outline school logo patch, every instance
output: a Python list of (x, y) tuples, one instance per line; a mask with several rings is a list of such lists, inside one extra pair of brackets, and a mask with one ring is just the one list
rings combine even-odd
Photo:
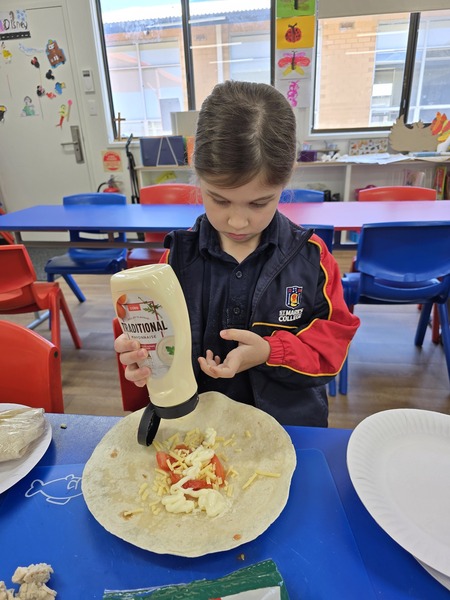
[(303, 287), (297, 286), (286, 286), (286, 292), (285, 305), (289, 308), (297, 308), (301, 303)]

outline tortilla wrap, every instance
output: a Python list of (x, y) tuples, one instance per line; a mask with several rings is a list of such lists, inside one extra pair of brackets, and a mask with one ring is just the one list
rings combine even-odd
[[(82, 490), (88, 507), (95, 518), (106, 530), (138, 547), (157, 553), (193, 557), (234, 548), (259, 537), (280, 514), (287, 502), (291, 480), (296, 464), (296, 454), (289, 435), (273, 417), (251, 406), (238, 403), (219, 393), (209, 392), (200, 395), (198, 407), (187, 416), (172, 420), (162, 420), (155, 439), (162, 443), (176, 433), (183, 435), (196, 427), (203, 431), (210, 427), (214, 428), (219, 436), (228, 439), (235, 435), (236, 444), (223, 449), (227, 454), (226, 468), (232, 466), (238, 474), (228, 480), (233, 486), (233, 495), (227, 498), (227, 508), (217, 517), (209, 517), (203, 512), (184, 514), (173, 514), (163, 510), (155, 516), (148, 504), (161, 499), (152, 488), (156, 465), (156, 450), (154, 446), (146, 447), (137, 444), (137, 430), (143, 409), (123, 418), (101, 440), (85, 467), (82, 479)], [(280, 474), (279, 477), (258, 476), (246, 489), (241, 489), (256, 471)], [(138, 494), (143, 482), (148, 482), (149, 495), (144, 504)]]

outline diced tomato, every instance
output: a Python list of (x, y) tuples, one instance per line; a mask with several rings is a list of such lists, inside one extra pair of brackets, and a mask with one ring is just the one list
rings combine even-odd
[(170, 474), (171, 483), (174, 484), (178, 482), (181, 478), (181, 475), (175, 473), (171, 471)]
[(211, 460), (211, 464), (215, 467), (215, 471), (216, 477), (221, 479), (222, 481), (221, 485), (224, 485), (225, 481), (225, 470), (219, 458), (218, 458), (215, 454)]
[(156, 458), (158, 467), (163, 470), (169, 472), (170, 470), (169, 465), (168, 467), (167, 461), (171, 462), (170, 463), (174, 462), (174, 459), (167, 453), (162, 451), (158, 451), (157, 453), (156, 451)]
[(193, 479), (195, 480), (190, 480), (185, 483), (182, 487), (185, 489), (199, 490), (202, 489), (211, 488), (212, 484), (209, 483), (205, 480), (199, 480)]
[(179, 444), (175, 446), (175, 450), (181, 450), (179, 449), (185, 450), (189, 450), (189, 447), (187, 445), (183, 444)]

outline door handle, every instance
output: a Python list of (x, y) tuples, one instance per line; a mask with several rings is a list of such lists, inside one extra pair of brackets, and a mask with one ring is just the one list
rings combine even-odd
[(79, 163), (85, 163), (84, 159), (81, 142), (81, 136), (79, 127), (74, 125), (70, 127), (71, 130), (72, 142), (65, 142), (60, 145), (64, 147), (67, 146), (73, 146), (75, 154), (76, 162)]

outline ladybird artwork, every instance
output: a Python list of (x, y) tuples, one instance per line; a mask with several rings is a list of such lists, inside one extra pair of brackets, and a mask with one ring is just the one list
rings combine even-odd
[(315, 24), (315, 15), (305, 16), (281, 18), (276, 19), (276, 45), (277, 49), (284, 49), (311, 48), (314, 46)]
[(66, 61), (65, 55), (63, 50), (59, 47), (58, 43), (54, 40), (49, 40), (46, 47), (46, 51), (47, 57), (52, 68), (55, 68), (60, 65), (65, 63)]
[(293, 24), (289, 24), (287, 30), (285, 34), (285, 38), (287, 42), (294, 44), (298, 43), (301, 39), (302, 35), (302, 33), (299, 27), (297, 27), (297, 23)]

